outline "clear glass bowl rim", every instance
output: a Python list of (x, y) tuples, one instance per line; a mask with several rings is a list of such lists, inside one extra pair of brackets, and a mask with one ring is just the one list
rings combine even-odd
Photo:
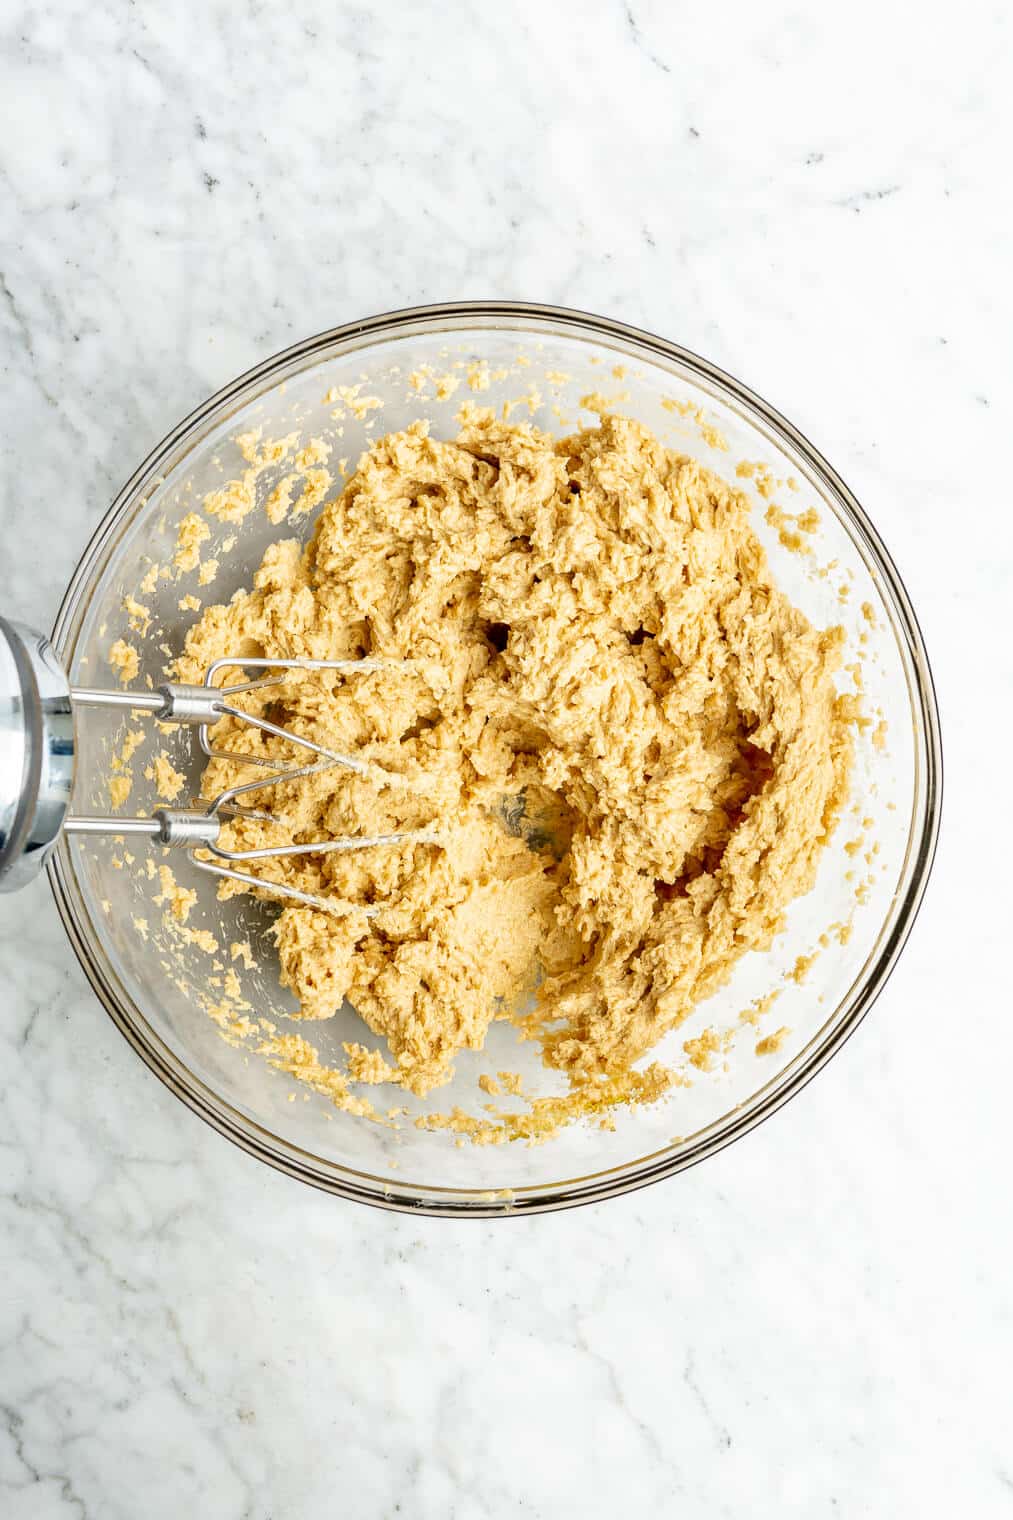
[(148, 1024), (120, 983), (89, 926), (64, 840), (49, 859), (47, 873), (61, 920), (88, 980), (116, 1026), (155, 1075), (198, 1116), (246, 1152), (282, 1172), (332, 1194), (389, 1210), (440, 1217), (502, 1218), (573, 1207), (629, 1192), (693, 1166), (752, 1130), (798, 1093), (844, 1044), (873, 1005), (898, 960), (923, 898), (935, 855), (942, 804), (942, 748), (935, 688), (922, 634), (901, 577), (872, 523), (838, 473), (791, 423), (748, 387), (693, 352), (641, 329), (587, 312), (541, 304), (495, 300), (442, 303), (398, 310), (336, 327), (297, 343), (248, 370), (202, 403), (159, 443), (121, 488), (81, 556), (55, 619), (51, 641), (63, 661), (68, 662), (90, 595), (141, 495), (164, 473), (164, 463), (249, 401), (328, 349), (361, 347), (364, 341), (429, 332), (465, 332), (472, 326), (500, 325), (507, 330), (529, 323), (564, 336), (603, 340), (678, 364), (702, 386), (796, 451), (832, 498), (877, 567), (914, 675), (916, 714), (921, 723), (924, 800), (919, 833), (909, 841), (906, 887), (891, 929), (844, 1017), (831, 1016), (823, 1027), (826, 1036), (722, 1123), (687, 1147), (670, 1148), (588, 1177), (522, 1189), (505, 1201), (474, 1191), (428, 1185), (416, 1195), (404, 1190), (394, 1197), (389, 1182), (324, 1161), (258, 1126), (194, 1076)]

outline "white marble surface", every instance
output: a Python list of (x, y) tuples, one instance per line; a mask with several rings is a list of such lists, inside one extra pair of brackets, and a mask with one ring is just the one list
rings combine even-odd
[(1009, 264), (1010, 22), (1002, 5), (786, 4), (409, 3), (15, 4), (0, 22), (0, 476), (4, 611), (48, 625), (78, 553), (122, 478), (179, 417), (230, 376), (296, 338), (362, 314), (428, 300), (496, 294), (582, 306), (649, 327), (707, 355), (762, 391), (822, 447), (868, 506), (908, 581), (936, 667), (947, 742), (948, 800), (936, 877), (908, 951), (874, 1013), (823, 1076), (762, 1130), (687, 1176), (600, 1207), (524, 1222), (467, 1225), (384, 1216), (314, 1194), (252, 1162), (199, 1123), (146, 1072), (101, 1011), (64, 940), (44, 884), (0, 908), (0, 1512), (6, 1520), (75, 1517), (292, 1517), (859, 1516), (1013, 1513), (1010, 1113), (1009, 868), (1013, 566), (1007, 462), (1013, 328)]

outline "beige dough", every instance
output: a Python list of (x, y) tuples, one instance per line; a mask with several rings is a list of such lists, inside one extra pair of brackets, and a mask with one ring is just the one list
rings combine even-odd
[[(246, 819), (229, 825), (229, 839), (244, 846), (434, 826), (437, 841), (263, 863), (261, 874), (350, 906), (342, 916), (289, 905), (276, 924), (283, 979), (308, 1019), (328, 1018), (346, 997), (389, 1048), (386, 1058), (351, 1046), (349, 1071), (358, 1081), (395, 1082), (420, 1095), (449, 1080), (462, 1047), (480, 1048), (493, 1018), (512, 1018), (575, 1087), (620, 1077), (725, 980), (744, 953), (769, 947), (792, 900), (812, 887), (818, 860), (846, 796), (852, 748), (850, 703), (834, 687), (844, 632), (815, 630), (775, 587), (743, 494), (633, 421), (613, 416), (564, 441), (471, 407), (455, 442), (434, 441), (422, 423), (376, 442), (336, 500), (326, 505), (307, 550), (291, 539), (271, 546), (250, 590), (207, 610), (189, 634), (178, 674), (192, 680), (221, 655), (391, 658), (416, 664), (344, 677), (305, 677), (271, 690), (256, 709), (311, 739), (373, 763), (369, 779), (333, 767), (263, 795), (288, 828)], [(297, 758), (295, 750), (224, 722), (215, 733), (219, 745)], [(211, 761), (202, 787), (207, 797), (254, 772), (237, 762)]]

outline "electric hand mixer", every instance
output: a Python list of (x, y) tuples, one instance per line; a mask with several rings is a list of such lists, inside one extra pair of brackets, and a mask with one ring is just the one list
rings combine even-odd
[[(373, 836), (350, 836), (242, 850), (226, 849), (220, 841), (223, 818), (236, 815), (280, 823), (272, 814), (245, 806), (238, 799), (261, 789), (298, 779), (320, 769), (340, 766), (389, 786), (399, 778), (366, 761), (331, 750), (238, 706), (233, 698), (284, 682), (286, 671), (335, 671), (347, 676), (388, 668), (401, 662), (371, 658), (346, 660), (219, 658), (206, 671), (204, 685), (166, 682), (151, 691), (73, 688), (47, 638), (23, 626), (0, 617), (0, 891), (14, 891), (36, 875), (61, 834), (146, 837), (163, 846), (186, 850), (195, 868), (325, 911), (348, 912), (348, 905), (260, 878), (243, 866), (267, 858), (354, 850), (434, 839), (427, 828)], [(127, 818), (70, 814), (75, 756), (74, 711), (88, 706), (144, 713), (161, 722), (197, 727), (200, 746), (208, 758), (223, 757), (268, 769), (269, 775), (227, 788), (199, 809), (158, 808), (148, 817)], [(226, 716), (308, 751), (314, 758), (301, 767), (282, 760), (215, 749), (210, 738), (210, 729)], [(225, 669), (265, 672), (251, 680), (221, 688), (213, 682)], [(363, 909), (371, 917), (379, 907)]]

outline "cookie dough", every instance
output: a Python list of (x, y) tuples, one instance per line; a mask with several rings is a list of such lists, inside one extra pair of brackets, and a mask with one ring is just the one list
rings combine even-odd
[[(333, 899), (338, 914), (286, 905), (275, 925), (282, 977), (308, 1020), (329, 1018), (347, 997), (387, 1051), (347, 1046), (350, 1076), (423, 1094), (450, 1080), (460, 1050), (481, 1047), (493, 1019), (512, 1019), (575, 1088), (617, 1081), (726, 979), (743, 954), (769, 947), (792, 900), (808, 890), (849, 788), (852, 712), (834, 685), (844, 631), (815, 629), (775, 586), (743, 493), (690, 458), (667, 449), (639, 423), (615, 415), (565, 440), (468, 406), (453, 442), (435, 440), (423, 422), (375, 442), (337, 498), (325, 506), (308, 548), (291, 539), (270, 546), (249, 590), (205, 611), (190, 633), (176, 674), (194, 681), (220, 656), (371, 658), (400, 663), (348, 675), (302, 675), (244, 700), (271, 720), (367, 764), (366, 776), (335, 766), (250, 797), (286, 822), (237, 819), (227, 827), (235, 847), (431, 828), (433, 839), (351, 853), (309, 854), (257, 863), (261, 876)], [(303, 763), (295, 748), (224, 719), (214, 733), (218, 747)], [(255, 774), (247, 763), (211, 760), (202, 783), (206, 797)]]

